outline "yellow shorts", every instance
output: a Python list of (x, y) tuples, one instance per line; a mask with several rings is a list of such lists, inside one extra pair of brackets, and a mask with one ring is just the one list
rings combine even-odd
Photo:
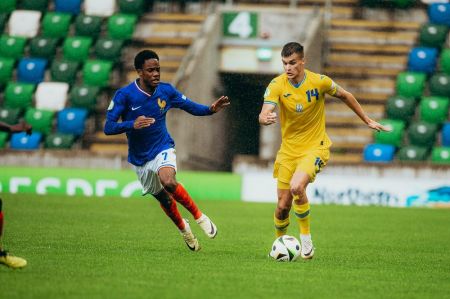
[(273, 175), (275, 179), (276, 177), (278, 182), (277, 184), (279, 189), (290, 189), (290, 181), (294, 173), (299, 170), (307, 174), (310, 178), (310, 182), (313, 182), (315, 180), (316, 174), (320, 172), (329, 160), (330, 154), (329, 148), (321, 148), (309, 151), (296, 158), (289, 157), (281, 153), (278, 154), (274, 165), (274, 170)]

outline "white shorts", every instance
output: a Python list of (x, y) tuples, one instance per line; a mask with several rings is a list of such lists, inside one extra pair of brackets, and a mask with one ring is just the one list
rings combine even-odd
[(176, 161), (176, 152), (174, 148), (170, 148), (161, 152), (152, 160), (141, 166), (134, 166), (134, 169), (142, 186), (142, 191), (143, 195), (148, 194), (154, 195), (159, 193), (163, 188), (158, 175), (160, 168), (165, 167), (169, 167), (174, 168), (177, 172)]

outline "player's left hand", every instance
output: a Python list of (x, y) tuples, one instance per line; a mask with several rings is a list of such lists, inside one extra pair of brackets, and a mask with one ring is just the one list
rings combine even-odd
[(388, 132), (392, 131), (392, 129), (381, 124), (373, 120), (369, 120), (368, 124), (367, 125), (371, 128), (378, 131), (378, 132), (383, 131)]
[(214, 102), (210, 107), (210, 110), (214, 113), (216, 113), (225, 107), (229, 105), (230, 105), (230, 101), (228, 97), (226, 96), (222, 96)]

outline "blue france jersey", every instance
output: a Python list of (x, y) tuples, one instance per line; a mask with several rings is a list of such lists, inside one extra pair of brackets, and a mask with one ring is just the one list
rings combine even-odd
[[(161, 81), (151, 96), (139, 87), (137, 80), (132, 83), (122, 88), (117, 91), (108, 108), (104, 130), (106, 135), (120, 134), (125, 132), (128, 140), (128, 161), (132, 164), (138, 166), (144, 165), (147, 161), (151, 161), (162, 151), (175, 146), (174, 141), (168, 132), (166, 125), (166, 115), (169, 109), (174, 108), (179, 108), (186, 111), (191, 114), (200, 116), (212, 114), (208, 106), (196, 103), (187, 98), (170, 84)], [(134, 122), (136, 118), (143, 115), (155, 119), (155, 123), (146, 128), (138, 129), (133, 128)], [(117, 122), (121, 118), (122, 122)]]

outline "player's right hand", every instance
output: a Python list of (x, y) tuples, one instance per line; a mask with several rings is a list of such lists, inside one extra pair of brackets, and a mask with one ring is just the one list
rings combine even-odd
[(148, 117), (141, 115), (135, 120), (134, 125), (133, 124), (134, 129), (140, 129), (148, 127), (154, 123), (155, 123), (155, 119), (153, 118)]
[(263, 125), (269, 125), (273, 124), (277, 122), (277, 116), (276, 112), (271, 112), (264, 114), (260, 115), (260, 123)]

